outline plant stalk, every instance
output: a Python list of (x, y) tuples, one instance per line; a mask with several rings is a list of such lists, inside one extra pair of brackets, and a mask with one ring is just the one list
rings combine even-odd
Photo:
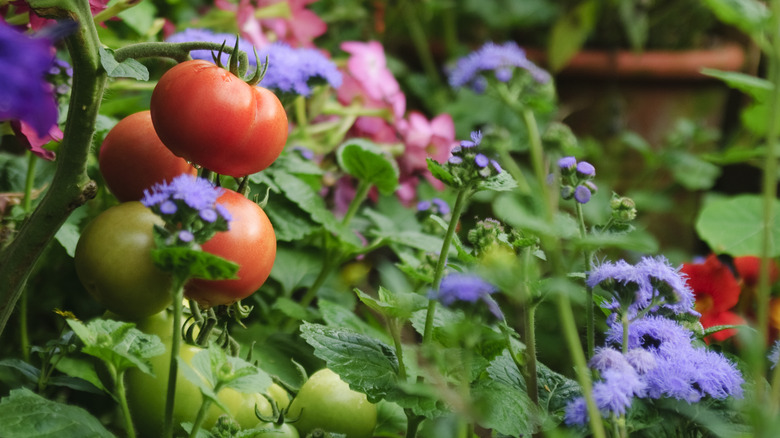
[(166, 397), (163, 436), (168, 438), (172, 438), (174, 429), (173, 418), (178, 371), (178, 359), (181, 346), (182, 334), (183, 289), (188, 276), (174, 272), (172, 288), (173, 300), (173, 320), (171, 348), (168, 373), (168, 380)]

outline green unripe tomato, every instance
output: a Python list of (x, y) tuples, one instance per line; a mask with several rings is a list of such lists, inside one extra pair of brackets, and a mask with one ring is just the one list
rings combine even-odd
[(74, 257), (77, 274), (85, 288), (93, 298), (110, 311), (124, 318), (139, 319), (153, 315), (161, 311), (171, 303), (171, 276), (154, 265), (151, 256), (151, 250), (155, 247), (153, 239), (153, 225), (163, 225), (162, 220), (149, 209), (136, 200), (113, 206), (100, 214), (83, 230), (75, 251)]
[(365, 394), (354, 391), (334, 372), (326, 368), (313, 373), (302, 386), (290, 405), (287, 416), (290, 420), (299, 419), (293, 423), (301, 436), (305, 436), (312, 431), (317, 428), (330, 432), (345, 434), (347, 438), (371, 438), (377, 422), (377, 411), (376, 406), (368, 401)]

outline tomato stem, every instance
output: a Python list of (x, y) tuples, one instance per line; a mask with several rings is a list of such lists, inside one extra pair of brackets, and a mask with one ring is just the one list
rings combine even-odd
[(124, 381), (125, 371), (116, 373), (116, 395), (118, 399), (125, 424), (126, 431), (128, 438), (135, 438), (136, 435), (127, 401), (126, 392)]
[(183, 289), (188, 277), (184, 275), (174, 272), (172, 288), (173, 296), (173, 325), (167, 389), (165, 409), (165, 415), (163, 433), (164, 437), (172, 438), (174, 426), (173, 423), (173, 416), (178, 369), (178, 362), (177, 360), (181, 346), (182, 334), (182, 313)]

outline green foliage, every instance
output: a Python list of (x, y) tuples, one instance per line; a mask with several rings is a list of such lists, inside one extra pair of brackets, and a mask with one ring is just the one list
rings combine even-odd
[(237, 264), (221, 257), (201, 250), (184, 247), (159, 247), (156, 249), (152, 250), (152, 258), (156, 266), (165, 271), (174, 272), (187, 278), (198, 278), (210, 280), (217, 280), (237, 278), (236, 274), (239, 268)]
[(6, 397), (0, 400), (0, 424), (2, 424), (2, 436), (8, 438), (66, 438), (70, 437), (107, 438), (115, 437), (99, 421), (87, 411), (82, 408), (50, 400), (38, 395), (27, 389), (15, 389)]
[[(753, 195), (741, 195), (730, 198), (715, 199), (707, 203), (700, 212), (696, 222), (696, 230), (699, 235), (712, 249), (715, 253), (739, 256), (761, 254), (764, 243), (764, 233), (768, 232), (769, 257), (780, 257), (780, 216), (775, 215), (768, 231), (764, 225), (763, 218), (763, 202), (761, 197)], [(772, 207), (775, 211), (780, 211), (780, 202), (774, 200)]]
[(358, 139), (352, 139), (338, 147), (336, 156), (340, 165), (346, 172), (359, 180), (376, 186), (380, 192), (387, 195), (393, 193), (398, 185), (399, 171), (395, 162), (382, 153), (376, 144), (366, 140)]
[(129, 78), (144, 81), (149, 80), (149, 73), (144, 65), (132, 58), (123, 60), (122, 62), (118, 62), (114, 57), (114, 51), (106, 48), (100, 48), (100, 56), (102, 65), (109, 77), (122, 78)]
[(165, 347), (156, 335), (148, 335), (135, 328), (135, 324), (126, 322), (101, 319), (96, 319), (86, 324), (73, 319), (68, 319), (67, 323), (84, 344), (81, 351), (104, 362), (120, 372), (135, 366), (148, 375), (152, 373), (149, 358), (165, 353)]

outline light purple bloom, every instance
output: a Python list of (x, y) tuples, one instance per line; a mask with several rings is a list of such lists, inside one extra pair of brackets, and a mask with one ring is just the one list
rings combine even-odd
[(218, 216), (216, 210), (210, 208), (207, 208), (200, 210), (199, 213), (200, 218), (206, 222), (212, 223), (217, 220)]
[(741, 398), (743, 394), (742, 385), (744, 381), (741, 374), (733, 364), (721, 354), (702, 348), (694, 348), (689, 345), (679, 349), (674, 355), (663, 357), (657, 356), (657, 366), (646, 374), (644, 378), (647, 383), (648, 397), (653, 398), (668, 397), (686, 401), (690, 403), (697, 402), (706, 397), (711, 397), (717, 399), (724, 399), (730, 396)]
[(161, 203), (159, 208), (161, 213), (169, 215), (175, 214), (177, 210), (177, 206), (176, 203), (170, 200), (165, 200), (165, 201)]
[[(693, 333), (672, 319), (652, 315), (632, 321), (629, 327), (628, 349), (642, 348), (651, 352), (660, 357), (668, 357), (676, 355), (683, 348), (689, 348), (693, 337)], [(615, 346), (622, 347), (623, 327), (621, 323), (613, 323), (606, 332), (606, 342)]]
[(780, 339), (773, 344), (773, 345), (768, 356), (771, 365), (770, 366), (773, 370), (777, 366), (780, 361)]
[(639, 378), (637, 374), (632, 368), (629, 367), (625, 370), (608, 369), (602, 372), (603, 380), (595, 383), (593, 387), (593, 395), (596, 405), (604, 417), (610, 414), (619, 415), (623, 415), (631, 405), (633, 398), (644, 394), (645, 384)]
[(459, 59), (449, 73), (449, 82), (451, 86), (456, 88), (469, 86), (477, 92), (484, 91), (486, 83), (484, 72), (492, 71), (499, 81), (505, 82), (512, 78), (514, 68), (520, 68), (528, 71), (538, 83), (547, 83), (551, 78), (549, 73), (537, 66), (526, 57), (525, 51), (512, 41), (500, 45), (490, 42), (484, 44), (481, 48), (465, 57)]
[(624, 371), (632, 368), (624, 355), (619, 351), (613, 348), (605, 347), (596, 349), (589, 363), (590, 367), (599, 371), (603, 372), (609, 369), (613, 369), (621, 371)]
[(181, 230), (178, 234), (178, 239), (183, 242), (187, 242), (188, 243), (193, 241), (194, 237), (193, 233), (187, 230)]
[(31, 37), (20, 32), (4, 22), (0, 22), (0, 94), (0, 120), (18, 120), (27, 124), (41, 137), (46, 137), (53, 126), (57, 124), (58, 110), (54, 97), (54, 88), (45, 78), (54, 64), (54, 52), (50, 39)]
[(431, 201), (436, 208), (438, 209), (438, 213), (442, 215), (446, 215), (450, 213), (450, 208), (447, 202), (439, 198), (434, 197)]
[(423, 200), (418, 202), (417, 206), (417, 210), (420, 211), (429, 211), (432, 205), (431, 201), (425, 200)]
[(481, 168), (485, 168), (489, 163), (490, 160), (485, 155), (480, 153), (476, 155), (474, 159), (477, 166)]
[(636, 348), (628, 351), (625, 355), (625, 357), (628, 362), (636, 371), (640, 375), (645, 374), (656, 367), (656, 359), (654, 355), (648, 351), (641, 348)]
[(463, 161), (463, 159), (461, 157), (457, 156), (451, 156), (448, 160), (449, 163), (452, 164), (457, 165), (462, 163)]
[(460, 142), (460, 146), (464, 148), (470, 148), (475, 147), (480, 145), (483, 136), (481, 131), (472, 131), (470, 135), (471, 140), (464, 140)]
[(562, 158), (558, 160), (558, 167), (563, 171), (574, 170), (577, 166), (577, 162), (575, 157), (571, 156), (567, 156)]
[(276, 42), (266, 47), (259, 52), (260, 59), (268, 58), (268, 69), (261, 82), (262, 86), (284, 92), (297, 94), (310, 97), (312, 90), (311, 85), (318, 83), (326, 83), (335, 88), (340, 87), (343, 79), (341, 73), (333, 62), (324, 56), (319, 50), (311, 48), (293, 48), (283, 42)]
[(565, 408), (564, 421), (568, 426), (583, 425), (587, 423), (589, 418), (587, 410), (587, 405), (584, 397), (576, 397), (569, 402)]
[(656, 257), (644, 257), (636, 266), (636, 268), (642, 276), (646, 277), (649, 280), (645, 286), (650, 288), (649, 294), (656, 293), (664, 297), (664, 306), (672, 310), (676, 313), (690, 313), (698, 316), (699, 314), (693, 310), (695, 299), (692, 289), (687, 285), (685, 273), (680, 272), (681, 267), (673, 268), (665, 257), (660, 256)]
[(576, 170), (578, 174), (582, 177), (591, 177), (595, 176), (595, 168), (592, 164), (582, 161), (576, 164)]
[(578, 185), (574, 191), (574, 199), (581, 204), (588, 203), (591, 198), (592, 194), (589, 188), (582, 185)]
[(429, 295), (429, 299), (436, 299), (445, 306), (449, 307), (459, 302), (474, 303), (481, 301), (488, 305), (488, 309), (497, 319), (501, 320), (505, 318), (498, 305), (490, 295), (497, 292), (497, 288), (480, 277), (472, 274), (452, 273), (445, 277), (441, 282), (438, 293), (432, 290)]
[(219, 204), (215, 204), (215, 209), (220, 216), (226, 221), (229, 223), (232, 219), (232, 216), (228, 210), (224, 205), (217, 203)]
[[(226, 50), (231, 50), (235, 46), (236, 38), (236, 34), (224, 33), (216, 33), (207, 29), (195, 28), (189, 28), (171, 35), (165, 40), (168, 42), (191, 42), (195, 41), (202, 42), (211, 42), (219, 44), (225, 43)], [(252, 44), (240, 37), (238, 43), (239, 50), (244, 51), (248, 57), (248, 61), (250, 65), (256, 66), (256, 60), (254, 57), (254, 49)], [(199, 59), (214, 62), (211, 50), (194, 50), (189, 53), (193, 59)], [(224, 65), (228, 65), (229, 53), (223, 52), (220, 57), (220, 62)], [(215, 55), (218, 51), (213, 52)]]
[(503, 172), (503, 170), (499, 163), (495, 160), (492, 160), (491, 158), (490, 163), (496, 172), (499, 173)]
[(176, 177), (169, 183), (160, 183), (156, 184), (149, 190), (144, 190), (144, 197), (140, 200), (145, 206), (150, 207), (159, 206), (161, 212), (171, 211), (170, 204), (178, 205), (176, 201), (180, 201), (190, 208), (197, 211), (214, 208), (214, 204), (221, 193), (223, 189), (215, 187), (211, 182), (203, 178), (195, 177), (188, 174), (183, 174)]

